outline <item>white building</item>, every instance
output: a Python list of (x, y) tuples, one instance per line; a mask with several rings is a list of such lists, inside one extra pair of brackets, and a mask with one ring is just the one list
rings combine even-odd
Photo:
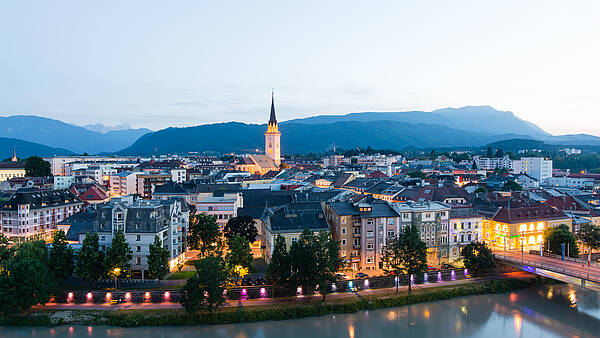
[(557, 176), (559, 177), (552, 177), (548, 178), (545, 185), (551, 187), (567, 188), (588, 189), (594, 189), (595, 184), (595, 180), (593, 178), (579, 177)]
[(92, 232), (98, 233), (99, 243), (103, 249), (110, 247), (114, 235), (118, 231), (122, 231), (133, 253), (130, 261), (132, 278), (145, 278), (149, 276), (147, 257), (149, 253), (149, 245), (153, 243), (156, 235), (161, 240), (163, 247), (169, 251), (170, 257), (169, 265), (171, 270), (184, 260), (184, 253), (186, 249), (186, 239), (189, 220), (189, 210), (185, 202), (181, 199), (159, 200), (149, 200), (135, 199), (132, 195), (119, 198), (114, 198), (108, 202), (96, 205), (93, 210), (85, 211), (62, 222), (68, 230), (67, 238), (78, 238), (79, 243), (83, 242), (87, 233)]
[(54, 188), (55, 190), (66, 189), (70, 188), (75, 182), (75, 176), (55, 176), (53, 177), (54, 181)]
[(1, 233), (15, 242), (21, 242), (33, 240), (49, 240), (57, 229), (57, 223), (80, 211), (83, 204), (73, 193), (68, 190), (53, 190), (49, 191), (18, 192), (13, 195), (9, 200), (4, 202), (0, 210), (1, 214)]
[(450, 234), (449, 238), (450, 248), (450, 258), (455, 259), (459, 257), (462, 249), (465, 245), (474, 242), (476, 242), (482, 239), (483, 220), (483, 216), (477, 213), (476, 209), (464, 207), (459, 207), (450, 209), (450, 223), (449, 230)]
[(243, 207), (243, 198), (241, 193), (237, 193), (234, 198), (230, 196), (226, 197), (209, 197), (197, 202), (197, 213), (205, 213), (209, 215), (215, 216), (217, 223), (222, 227), (232, 218), (237, 217), (237, 212), (240, 207)]
[(137, 193), (137, 176), (138, 172), (125, 171), (127, 172), (122, 172), (110, 176), (109, 182), (110, 194), (111, 197), (129, 195)]
[(548, 178), (552, 177), (552, 160), (548, 160), (542, 157), (525, 157), (518, 160), (513, 161), (513, 173), (518, 174), (526, 174), (538, 180), (543, 184), (545, 183)]
[(126, 162), (131, 161), (137, 159), (132, 157), (111, 157), (89, 156), (55, 156), (53, 157), (48, 157), (43, 159), (51, 164), (51, 171), (53, 176), (60, 175), (66, 175), (66, 164), (74, 162), (95, 162), (99, 163), (116, 162)]
[(513, 170), (513, 162), (508, 155), (498, 158), (491, 158), (479, 156), (473, 156), (473, 160), (478, 169), (481, 169), (491, 171), (498, 169)]

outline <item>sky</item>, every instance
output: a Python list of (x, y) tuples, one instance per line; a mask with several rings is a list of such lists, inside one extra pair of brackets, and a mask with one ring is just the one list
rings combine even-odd
[(351, 112), (425, 110), (472, 105), (490, 105), (497, 109), (510, 111), (554, 134), (587, 133), (600, 136), (600, 1), (511, 1), (446, 1), (310, 1), (132, 1), (49, 1), (0, 1), (0, 116), (23, 114), (44, 116), (80, 125), (96, 123), (111, 125), (124, 123), (153, 129), (227, 121), (265, 123), (268, 119), (271, 89), (275, 90), (278, 120), (285, 120), (321, 114), (341, 114)]

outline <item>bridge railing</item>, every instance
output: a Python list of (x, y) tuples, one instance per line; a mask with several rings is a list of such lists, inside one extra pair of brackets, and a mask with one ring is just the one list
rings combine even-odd
[(518, 258), (510, 256), (506, 256), (499, 254), (493, 254), (498, 259), (506, 261), (543, 269), (554, 272), (561, 273), (568, 276), (575, 277), (582, 279), (596, 282), (600, 282), (600, 274), (593, 271), (588, 273), (589, 272), (581, 272), (565, 266), (559, 266), (555, 263), (553, 264), (545, 263), (538, 261), (531, 260), (523, 258)]

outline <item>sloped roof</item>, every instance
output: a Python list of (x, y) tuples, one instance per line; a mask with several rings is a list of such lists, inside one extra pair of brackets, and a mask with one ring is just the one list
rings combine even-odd
[(300, 232), (305, 229), (310, 229), (314, 231), (328, 231), (329, 227), (326, 221), (320, 202), (300, 202), (285, 206), (275, 209), (272, 214), (268, 216), (272, 231), (277, 232)]
[(547, 205), (539, 204), (541, 205), (535, 205), (513, 208), (505, 207), (501, 207), (492, 218), (495, 221), (505, 223), (516, 223), (532, 221), (538, 221), (560, 219), (568, 218), (563, 212), (551, 207)]
[(34, 191), (18, 191), (7, 201), (3, 205), (2, 210), (17, 210), (18, 205), (23, 204), (29, 204), (31, 209), (35, 209), (48, 207), (81, 203), (81, 200), (70, 191), (66, 189), (54, 190), (42, 191), (38, 190)]

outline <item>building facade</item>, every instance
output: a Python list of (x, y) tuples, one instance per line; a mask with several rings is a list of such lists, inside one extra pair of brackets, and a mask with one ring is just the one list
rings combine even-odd
[(280, 140), (281, 134), (278, 129), (278, 125), (275, 114), (274, 102), (274, 98), (272, 94), (272, 101), (270, 114), (270, 118), (268, 122), (268, 129), (265, 135), (265, 155), (273, 160), (278, 167), (281, 163), (281, 153)]
[(80, 211), (83, 204), (73, 193), (67, 190), (53, 190), (47, 191), (16, 192), (8, 201), (5, 201), (0, 211), (2, 227), (2, 233), (15, 242), (22, 242), (34, 240), (50, 240), (53, 234), (57, 229), (57, 223)]

